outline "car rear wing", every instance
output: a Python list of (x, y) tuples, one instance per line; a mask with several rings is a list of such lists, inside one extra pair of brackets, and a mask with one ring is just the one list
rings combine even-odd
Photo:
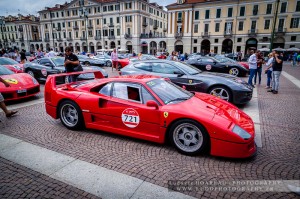
[[(51, 88), (55, 88), (59, 85), (64, 84), (69, 85), (73, 83), (75, 82), (73, 82), (69, 83), (65, 82), (65, 77), (70, 76), (74, 76), (72, 75), (78, 76), (82, 74), (94, 73), (94, 79), (99, 79), (104, 78), (103, 74), (99, 71), (93, 70), (86, 70), (84, 71), (77, 72), (63, 73), (51, 75), (48, 76), (45, 85), (45, 89), (51, 87)], [(63, 82), (59, 82), (59, 84), (58, 83), (58, 79), (59, 80)]]

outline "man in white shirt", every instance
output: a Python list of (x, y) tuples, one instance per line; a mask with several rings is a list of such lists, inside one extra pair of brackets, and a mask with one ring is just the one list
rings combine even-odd
[(48, 52), (48, 57), (55, 57), (56, 55), (52, 48), (51, 47), (49, 54)]
[(249, 84), (254, 88), (253, 82), (253, 78), (256, 73), (257, 67), (257, 58), (258, 54), (257, 56), (258, 53), (254, 53), (254, 52), (252, 49), (250, 52), (251, 56), (250, 56), (248, 61), (249, 65), (249, 69), (250, 75), (249, 74), (248, 84)]

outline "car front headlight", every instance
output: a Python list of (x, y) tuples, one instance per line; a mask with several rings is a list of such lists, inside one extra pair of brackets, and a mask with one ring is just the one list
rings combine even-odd
[(232, 130), (232, 132), (244, 139), (247, 140), (251, 138), (251, 135), (246, 131), (239, 126), (237, 125), (236, 124)]
[(33, 77), (32, 76), (33, 84), (36, 85), (38, 84), (37, 80)]

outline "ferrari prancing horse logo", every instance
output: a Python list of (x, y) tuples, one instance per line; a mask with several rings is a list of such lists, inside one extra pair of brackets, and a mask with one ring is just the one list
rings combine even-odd
[(5, 79), (6, 82), (12, 84), (18, 84), (18, 81), (15, 79)]
[(192, 84), (193, 82), (193, 80), (189, 80), (189, 84)]
[(168, 112), (164, 112), (164, 117), (167, 118), (168, 116)]

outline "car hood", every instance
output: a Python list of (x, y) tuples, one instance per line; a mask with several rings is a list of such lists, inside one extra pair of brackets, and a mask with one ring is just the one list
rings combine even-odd
[(223, 73), (206, 72), (201, 72), (203, 73), (200, 73), (192, 76), (198, 77), (196, 76), (200, 77), (204, 76), (207, 77), (216, 78), (216, 77), (228, 79), (233, 80), (233, 81), (237, 79), (241, 79), (237, 77), (229, 74)]
[(5, 85), (4, 84), (0, 84), (0, 87), (1, 91), (10, 90), (20, 89), (25, 87), (31, 87), (35, 85), (38, 85), (38, 82), (32, 77), (29, 74), (25, 73), (20, 73), (22, 74), (3, 75), (0, 77), (2, 78), (10, 84), (10, 87), (5, 87)]

